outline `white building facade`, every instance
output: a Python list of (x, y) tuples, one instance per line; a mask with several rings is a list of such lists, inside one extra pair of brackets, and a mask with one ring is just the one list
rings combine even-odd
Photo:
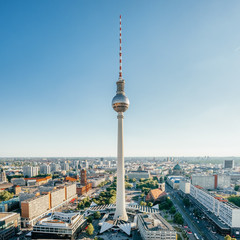
[(239, 228), (240, 226), (240, 208), (230, 203), (226, 200), (211, 194), (210, 194), (206, 191), (198, 186), (195, 186), (191, 185), (190, 188), (190, 195), (194, 198), (199, 202), (211, 212), (221, 219), (222, 221), (232, 228)]
[(184, 180), (180, 180), (179, 189), (180, 190), (184, 193), (186, 194), (190, 194), (190, 187), (191, 183), (188, 181)]
[(231, 183), (231, 176), (227, 175), (192, 175), (192, 179), (191, 182), (193, 186), (197, 185), (202, 187), (205, 189), (218, 189), (216, 188), (222, 189), (230, 187)]

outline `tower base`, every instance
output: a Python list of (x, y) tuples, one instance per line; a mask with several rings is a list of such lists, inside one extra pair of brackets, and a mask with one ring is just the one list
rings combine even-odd
[(113, 219), (118, 220), (128, 221), (128, 217), (126, 211), (126, 210), (121, 212), (120, 214), (116, 209)]

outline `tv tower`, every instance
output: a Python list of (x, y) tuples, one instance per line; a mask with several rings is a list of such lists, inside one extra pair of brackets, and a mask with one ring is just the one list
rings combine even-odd
[(116, 81), (117, 87), (117, 89), (116, 94), (112, 101), (112, 105), (113, 109), (118, 113), (117, 119), (118, 117), (118, 140), (117, 163), (117, 191), (116, 206), (116, 210), (114, 215), (114, 219), (117, 219), (127, 221), (128, 217), (126, 212), (125, 201), (125, 173), (124, 164), (123, 141), (123, 121), (124, 115), (123, 113), (128, 109), (129, 105), (129, 101), (126, 95), (125, 96), (124, 88), (125, 82), (123, 78), (122, 77), (122, 49), (121, 42), (122, 44), (121, 27), (121, 14), (120, 17), (120, 38), (119, 65), (119, 77), (117, 83)]

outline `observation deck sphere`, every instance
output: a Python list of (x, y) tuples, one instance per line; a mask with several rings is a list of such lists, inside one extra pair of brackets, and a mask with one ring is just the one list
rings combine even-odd
[(112, 101), (112, 105), (113, 109), (117, 112), (124, 112), (128, 109), (130, 102), (129, 104), (129, 99), (123, 94), (116, 94)]

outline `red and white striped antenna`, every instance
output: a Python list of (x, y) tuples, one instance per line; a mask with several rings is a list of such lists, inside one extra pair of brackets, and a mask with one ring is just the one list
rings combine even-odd
[(122, 47), (121, 46), (122, 40), (121, 29), (122, 31), (121, 26), (121, 14), (120, 17), (120, 40), (119, 38), (120, 42), (120, 46), (119, 57), (119, 79), (122, 79)]

